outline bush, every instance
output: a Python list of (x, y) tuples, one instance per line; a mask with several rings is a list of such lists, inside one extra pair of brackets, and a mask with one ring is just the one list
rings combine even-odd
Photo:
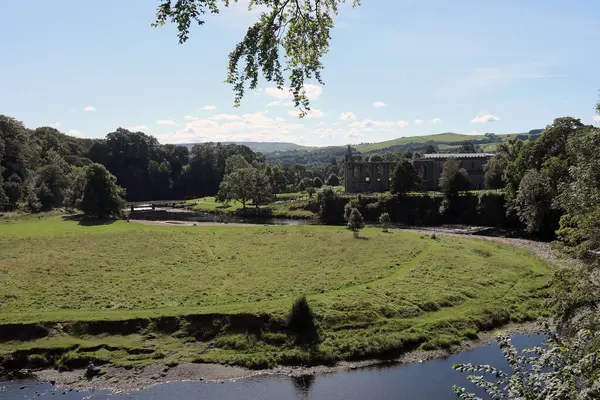
[(319, 341), (318, 329), (315, 322), (315, 316), (307, 300), (306, 296), (302, 296), (295, 301), (293, 305), (287, 321), (287, 329), (288, 333), (295, 337), (295, 343), (301, 345), (316, 345)]
[(352, 230), (355, 238), (358, 237), (358, 232), (362, 229), (364, 228), (364, 222), (363, 218), (361, 214), (358, 210), (357, 208), (352, 208), (352, 210), (348, 219), (347, 229)]
[(388, 213), (382, 213), (379, 218), (379, 222), (382, 226), (382, 230), (387, 233), (389, 225), (392, 222)]
[(321, 188), (323, 186), (323, 182), (319, 177), (315, 177), (313, 180), (313, 187), (316, 188)]
[(326, 185), (331, 186), (338, 186), (340, 185), (340, 181), (339, 177), (335, 174), (331, 173), (333, 174), (330, 174), (326, 181)]
[(313, 187), (308, 187), (307, 186), (306, 191), (309, 196), (309, 198), (312, 198), (315, 193), (316, 193), (316, 189)]

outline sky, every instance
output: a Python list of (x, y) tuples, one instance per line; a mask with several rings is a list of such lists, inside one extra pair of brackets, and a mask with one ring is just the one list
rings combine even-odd
[(555, 117), (574, 116), (589, 124), (600, 123), (593, 107), (600, 98), (600, 53), (597, 49), (600, 38), (600, 1), (585, 0), (363, 0), (360, 7), (343, 6), (337, 16), (329, 53), (324, 59), (323, 86), (313, 82), (306, 86), (313, 110), (301, 120), (290, 103), (290, 94), (263, 80), (257, 91), (248, 91), (240, 108), (233, 107), (233, 88), (224, 82), (229, 53), (261, 10), (247, 11), (247, 0), (206, 19), (206, 25), (193, 27), (188, 43), (178, 45), (175, 26), (151, 28), (158, 0), (0, 0), (0, 55), (0, 114), (16, 117), (28, 127), (51, 126), (77, 137), (100, 138), (120, 127), (153, 135), (162, 143), (192, 143), (210, 141), (282, 141), (314, 146), (377, 142), (401, 137), (450, 132), (473, 134), (524, 132), (551, 124)]

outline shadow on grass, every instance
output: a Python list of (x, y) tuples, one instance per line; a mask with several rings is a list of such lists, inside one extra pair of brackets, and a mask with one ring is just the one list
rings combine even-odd
[(81, 226), (99, 226), (108, 225), (112, 224), (118, 220), (114, 219), (100, 219), (88, 217), (83, 214), (77, 214), (73, 215), (62, 216), (62, 219), (68, 221), (73, 221), (77, 222)]
[(320, 341), (320, 338), (313, 311), (307, 301), (306, 296), (302, 296), (295, 301), (288, 316), (287, 327), (288, 333), (293, 337), (296, 344), (306, 349), (310, 348), (315, 349)]

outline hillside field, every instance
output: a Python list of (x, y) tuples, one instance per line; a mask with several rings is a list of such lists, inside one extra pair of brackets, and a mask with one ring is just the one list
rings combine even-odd
[[(528, 251), (495, 242), (452, 237), (432, 237), (400, 231), (385, 233), (376, 228), (362, 230), (360, 241), (342, 227), (306, 226), (234, 226), (162, 227), (123, 222), (85, 223), (56, 214), (5, 219), (0, 225), (0, 366), (51, 365), (65, 368), (84, 365), (88, 360), (125, 366), (162, 362), (202, 361), (258, 367), (292, 364), (324, 363), (342, 359), (386, 357), (420, 346), (425, 349), (447, 347), (509, 321), (527, 321), (542, 313), (551, 267)], [(305, 294), (315, 316), (317, 336), (308, 347), (300, 344), (285, 320), (295, 299)]]

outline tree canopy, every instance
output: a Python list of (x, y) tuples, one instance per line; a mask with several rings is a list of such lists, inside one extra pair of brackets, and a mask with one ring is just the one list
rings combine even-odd
[[(295, 106), (299, 108), (301, 117), (310, 110), (308, 97), (305, 88), (306, 81), (313, 79), (323, 84), (321, 73), (324, 68), (321, 59), (328, 52), (331, 30), (334, 26), (334, 17), (338, 14), (339, 8), (347, 0), (250, 0), (249, 9), (258, 7), (263, 10), (255, 23), (249, 27), (244, 37), (230, 53), (227, 71), (226, 82), (234, 86), (234, 106), (239, 106), (247, 88), (256, 90), (261, 76), (269, 82), (274, 82), (278, 88), (283, 89), (288, 82)], [(179, 44), (185, 43), (189, 38), (192, 24), (204, 25), (204, 14), (218, 14), (222, 8), (237, 3), (237, 0), (161, 0), (156, 12), (156, 19), (152, 26), (162, 26), (169, 22), (177, 26)], [(348, 0), (355, 6), (360, 5), (360, 0)]]

